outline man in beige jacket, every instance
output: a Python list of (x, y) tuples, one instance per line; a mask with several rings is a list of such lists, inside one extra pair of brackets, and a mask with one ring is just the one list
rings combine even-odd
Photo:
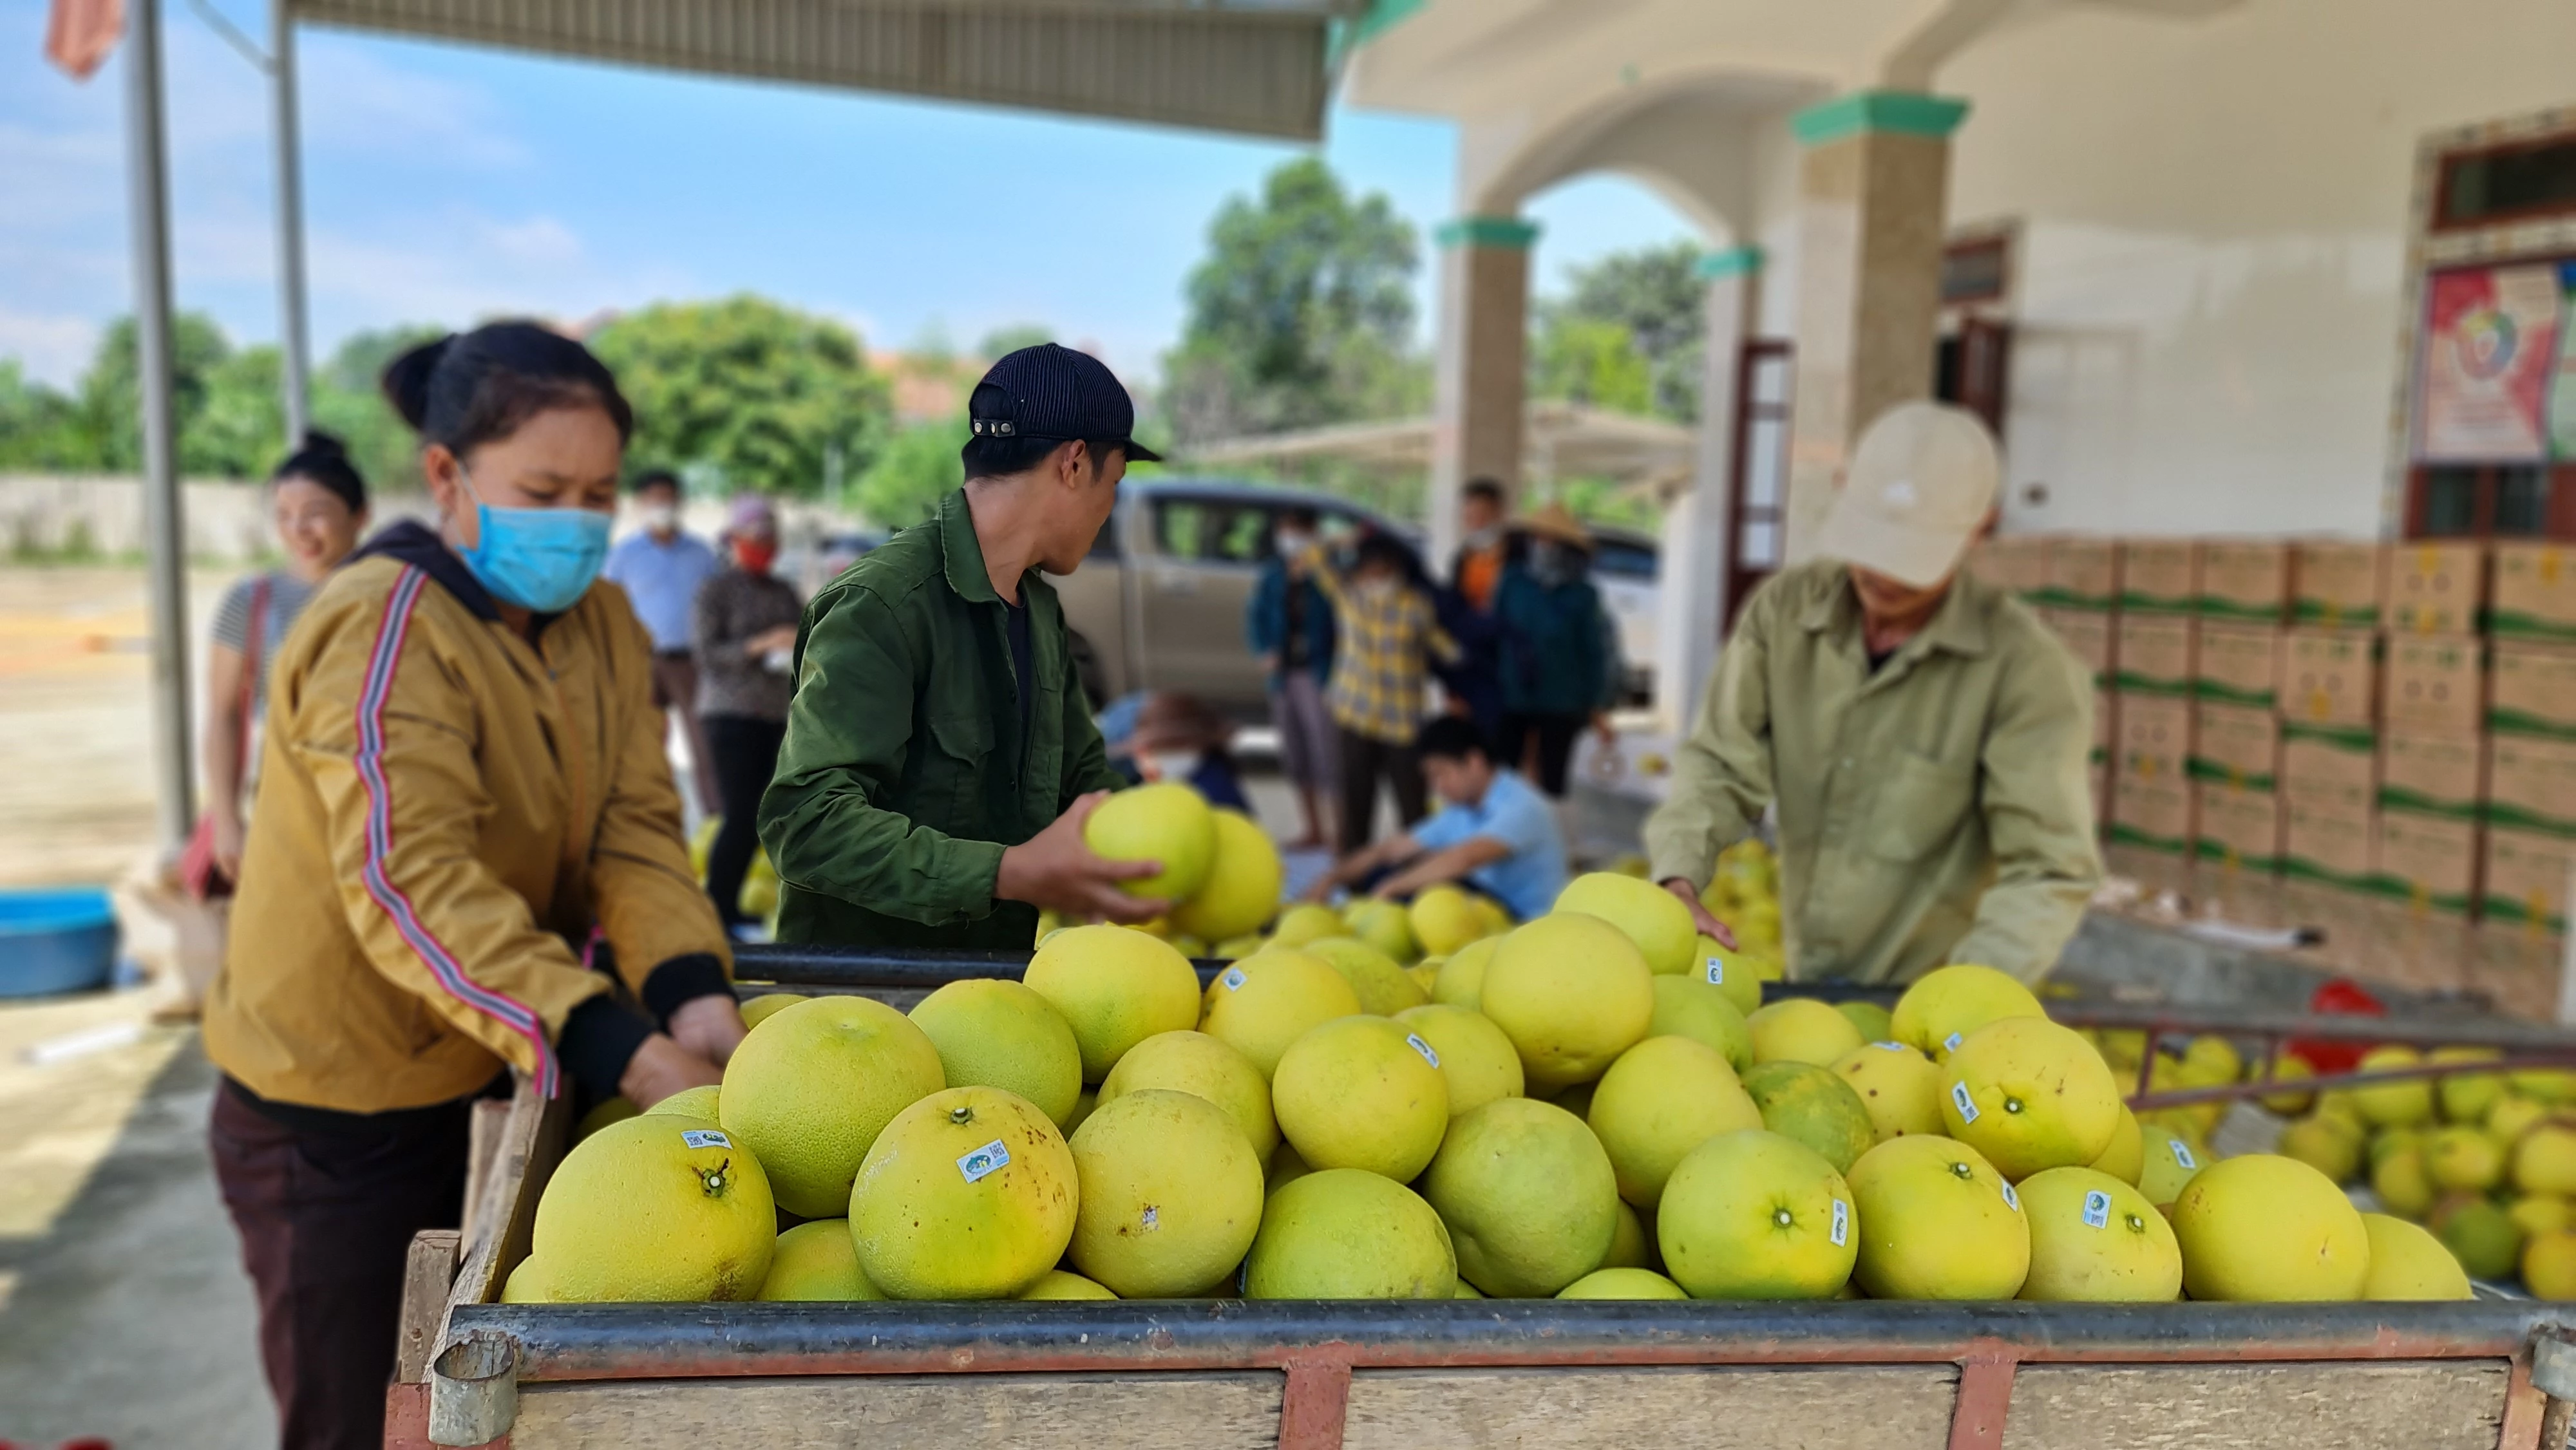
[(1713, 674), (1692, 735), (1679, 752), (1670, 796), (1645, 828), (1653, 877), (1690, 905), (1703, 930), (1725, 936), (1698, 900), (1721, 849), (1751, 834), (1767, 806), (1776, 804), (1789, 977), (1903, 984), (1946, 962), (1979, 962), (2034, 982), (2055, 964), (2101, 874), (2087, 774), (2092, 690), (2079, 664), (2021, 602), (1960, 572), (1966, 551), (1993, 510), (2000, 470), (1993, 440), (1971, 414), (1930, 403), (1907, 403), (1881, 416), (1863, 436), (1818, 542), (1823, 558), (1782, 571), (1751, 595)]

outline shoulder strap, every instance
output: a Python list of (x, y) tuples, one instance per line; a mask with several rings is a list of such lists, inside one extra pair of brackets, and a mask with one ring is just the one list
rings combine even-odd
[(263, 573), (253, 584), (248, 610), (244, 646), (244, 663), (240, 698), (237, 704), (240, 720), (237, 771), (247, 769), (251, 730), (265, 645), (265, 621), (271, 601), (272, 579)]

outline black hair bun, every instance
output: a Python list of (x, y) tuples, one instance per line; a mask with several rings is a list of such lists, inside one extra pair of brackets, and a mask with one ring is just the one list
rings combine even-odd
[(416, 430), (421, 428), (428, 412), (431, 384), (439, 364), (459, 339), (452, 333), (412, 349), (394, 359), (382, 373), (381, 386), (385, 397), (409, 426)]
[(301, 456), (343, 459), (349, 457), (346, 442), (336, 435), (318, 428), (307, 428), (297, 452)]

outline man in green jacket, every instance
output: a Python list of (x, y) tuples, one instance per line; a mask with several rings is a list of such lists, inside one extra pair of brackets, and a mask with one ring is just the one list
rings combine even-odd
[(1086, 355), (1046, 343), (1001, 358), (970, 395), (970, 438), (961, 451), (966, 485), (943, 498), (935, 520), (903, 531), (839, 576), (806, 606), (793, 659), (797, 682), (776, 772), (760, 806), (760, 834), (782, 882), (777, 936), (783, 941), (901, 947), (1027, 948), (1041, 907), (1124, 922), (1151, 919), (1166, 903), (1127, 895), (1117, 883), (1158, 871), (1156, 862), (1107, 862), (1084, 845), (1081, 826), (1106, 792), (1127, 783), (1109, 767), (1071, 656), (1059, 600), (1037, 571), (1074, 572), (1111, 514), (1127, 461), (1160, 461), (1132, 440), (1133, 402), (1105, 366)]
[(2020, 601), (1959, 572), (1967, 549), (1992, 511), (2000, 470), (1993, 441), (1973, 415), (1925, 402), (1895, 407), (1865, 432), (1818, 542), (1825, 559), (1796, 566), (1765, 582), (1748, 601), (1711, 679), (1694, 732), (1678, 754), (1670, 794), (1645, 829), (1652, 876), (1690, 905), (1703, 930), (1725, 937), (1698, 899), (1720, 850), (1752, 833), (1766, 806), (1777, 804), (1784, 936), (1789, 976), (1903, 984), (1946, 962), (1978, 962), (2034, 982), (2053, 967), (2101, 876), (2088, 779), (2092, 693), (2081, 666)]

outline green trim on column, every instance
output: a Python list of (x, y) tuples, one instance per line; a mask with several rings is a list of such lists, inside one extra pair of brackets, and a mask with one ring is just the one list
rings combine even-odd
[(1969, 108), (1967, 101), (1919, 93), (1894, 91), (1861, 91), (1839, 96), (1797, 113), (1790, 119), (1794, 137), (1803, 145), (1816, 146), (1867, 132), (1884, 132), (1945, 139), (1961, 122)]
[(1373, 0), (1358, 17), (1335, 16), (1328, 21), (1327, 68), (1336, 68), (1348, 54), (1427, 6), (1429, 0)]
[(1532, 247), (1540, 231), (1538, 224), (1512, 217), (1465, 216), (1442, 223), (1433, 231), (1436, 245), (1447, 248), (1463, 244), (1500, 249), (1525, 250)]
[(1696, 277), (1706, 281), (1718, 281), (1759, 271), (1765, 263), (1765, 255), (1761, 246), (1748, 244), (1720, 251), (1704, 253), (1696, 259), (1693, 270)]

